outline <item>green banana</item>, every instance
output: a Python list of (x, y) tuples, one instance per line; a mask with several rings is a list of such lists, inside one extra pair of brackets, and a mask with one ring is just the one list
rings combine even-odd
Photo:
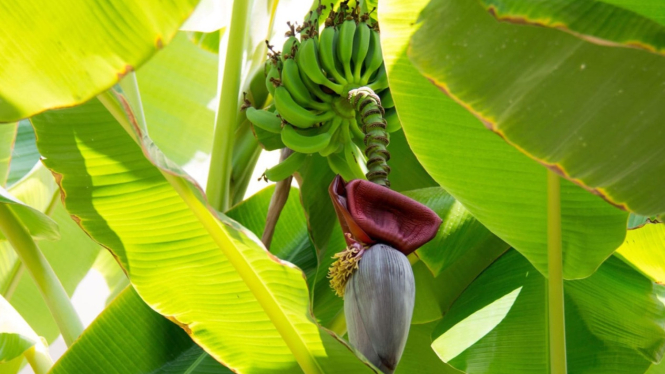
[(366, 85), (370, 78), (376, 70), (380, 68), (383, 62), (382, 49), (381, 50), (380, 36), (378, 32), (374, 30), (370, 30), (370, 42), (369, 51), (367, 56), (365, 60), (365, 71), (361, 78), (360, 85)]
[(351, 62), (354, 45), (354, 36), (356, 28), (355, 20), (350, 20), (346, 19), (339, 27), (339, 35), (337, 47), (337, 58), (342, 64), (347, 81), (353, 81), (353, 75), (351, 72)]
[(300, 75), (302, 80), (308, 89), (310, 93), (313, 93), (317, 98), (323, 102), (327, 103), (331, 103), (333, 98), (332, 96), (326, 93), (315, 83), (300, 69)]
[(318, 123), (325, 122), (332, 118), (335, 115), (333, 111), (329, 111), (319, 114), (312, 113), (295, 102), (287, 88), (283, 86), (280, 86), (275, 89), (274, 97), (275, 107), (285, 121), (293, 125), (302, 128), (308, 128), (313, 126)]
[[(308, 154), (319, 152), (328, 146), (332, 138), (330, 132), (322, 130), (323, 128), (297, 129), (287, 124), (283, 129), (281, 135), (282, 141), (286, 146), (299, 153)], [(331, 121), (327, 124), (330, 125)]]
[(282, 61), (286, 61), (284, 60), (292, 58), (295, 56), (295, 52), (294, 48), (297, 49), (300, 43), (296, 37), (294, 36), (289, 36), (283, 45), (281, 56)]
[(381, 92), (380, 96), (381, 102), (381, 106), (385, 109), (393, 108), (394, 107), (394, 103), (392, 95), (390, 90), (389, 89)]
[(264, 174), (266, 178), (270, 180), (275, 182), (283, 180), (287, 178), (297, 171), (304, 163), (306, 161), (307, 155), (306, 154), (294, 152), (288, 157), (277, 165), (273, 167), (266, 170)]
[(344, 120), (340, 117), (335, 117), (332, 121), (338, 121), (337, 126), (333, 125), (329, 131), (331, 138), (330, 142), (327, 147), (318, 152), (321, 156), (326, 157), (331, 154), (340, 151), (343, 144), (338, 140), (341, 136), (341, 131), (340, 127), (344, 125)]
[(347, 127), (342, 127), (342, 134), (344, 141), (344, 153), (346, 162), (355, 179), (365, 179), (365, 174), (362, 170), (360, 164), (362, 161), (358, 159), (354, 151), (355, 145), (352, 141), (349, 131), (349, 126), (345, 126)]
[(255, 126), (272, 133), (277, 133), (277, 134), (281, 132), (281, 119), (274, 113), (269, 112), (265, 110), (260, 110), (253, 107), (248, 107), (246, 110), (246, 115), (248, 120)]
[(385, 119), (387, 124), (386, 130), (389, 134), (390, 133), (397, 131), (401, 128), (401, 123), (394, 108), (393, 108), (386, 110), (384, 118)]
[(358, 121), (355, 118), (350, 120), (350, 122), (349, 126), (351, 130), (352, 136), (353, 134), (352, 139), (356, 145), (360, 147), (364, 147), (364, 141), (365, 135), (358, 125)]
[(327, 160), (329, 165), (333, 172), (340, 175), (344, 180), (349, 181), (357, 178), (351, 170), (345, 159), (336, 153), (328, 155)]
[(294, 100), (302, 106), (317, 110), (324, 111), (331, 108), (330, 104), (322, 103), (317, 101), (312, 98), (307, 87), (305, 85), (301, 78), (298, 66), (294, 59), (289, 58), (284, 61), (282, 72), (282, 83), (288, 90)]
[(384, 65), (382, 65), (371, 83), (366, 86), (372, 89), (374, 92), (378, 92), (387, 88), (388, 88), (388, 82), (386, 70)]
[(353, 76), (355, 82), (360, 82), (361, 76), (361, 70), (368, 52), (370, 41), (371, 31), (365, 22), (362, 22), (357, 25), (355, 32), (353, 44), (352, 60), (354, 64), (354, 69)]
[(309, 38), (301, 44), (297, 54), (297, 59), (298, 65), (302, 71), (304, 71), (311, 80), (316, 83), (327, 87), (338, 94), (342, 94), (342, 86), (329, 80), (323, 73), (319, 64), (318, 59), (317, 47), (316, 46), (313, 38)]
[(318, 51), (321, 63), (326, 72), (336, 80), (338, 84), (344, 85), (348, 83), (346, 79), (337, 70), (335, 58), (335, 45), (336, 33), (339, 33), (334, 26), (325, 27), (321, 33), (320, 38)]
[(275, 85), (272, 80), (275, 79), (279, 80), (280, 78), (280, 72), (277, 66), (277, 64), (273, 61), (268, 61), (270, 62), (266, 62), (270, 65), (269, 67), (265, 82), (266, 83), (266, 87), (271, 95), (274, 95), (275, 89)]

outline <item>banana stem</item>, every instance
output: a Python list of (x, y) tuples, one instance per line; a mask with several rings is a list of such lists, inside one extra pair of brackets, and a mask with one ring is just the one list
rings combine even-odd
[(565, 332), (564, 297), (563, 282), (561, 228), (560, 177), (548, 169), (548, 306), (550, 361), (550, 374), (567, 374), (566, 357)]
[(387, 124), (384, 118), (385, 111), (381, 104), (380, 98), (368, 87), (360, 87), (360, 88), (349, 91), (349, 100), (351, 104), (357, 111), (359, 122), (365, 135), (365, 153), (367, 157), (367, 167), (368, 171), (366, 175), (368, 180), (386, 187), (390, 187), (388, 176), (390, 172), (390, 167), (386, 164), (390, 158), (390, 154), (387, 149), (389, 142), (388, 132), (386, 130)]
[(211, 205), (219, 211), (226, 211), (229, 207), (231, 198), (230, 184), (232, 172), (232, 162), (234, 137), (239, 109), (239, 93), (241, 81), (244, 49), (246, 37), (246, 29), (249, 10), (254, 1), (234, 1), (233, 7), (223, 75), (220, 87), (220, 100), (216, 114), (213, 146), (206, 193)]
[(50, 310), (53, 317), (59, 328), (65, 342), (69, 347), (78, 338), (84, 329), (83, 325), (71, 302), (68, 295), (48, 262), (26, 229), (6, 204), (0, 204), (0, 230), (8, 240), (31, 275), (36, 285)]

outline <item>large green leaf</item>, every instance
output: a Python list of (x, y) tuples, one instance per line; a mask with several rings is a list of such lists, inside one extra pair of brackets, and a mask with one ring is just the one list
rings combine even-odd
[[(546, 169), (527, 157), (484, 128), (478, 119), (438, 90), (413, 67), (406, 54), (410, 37), (419, 11), (427, 4), (426, 0), (405, 1), (385, 0), (379, 10), (384, 55), (394, 101), (409, 144), (423, 166), (438, 183), (461, 203), (484, 225), (496, 235), (525, 255), (539, 271), (546, 273)], [(570, 182), (562, 181), (562, 226), (564, 261), (564, 276), (569, 279), (588, 276), (620, 245), (624, 238), (627, 214), (614, 208)]]
[(8, 179), (7, 180), (7, 184), (9, 187), (28, 174), (39, 161), (40, 156), (37, 150), (34, 132), (30, 123), (27, 119), (19, 122), (18, 130), (14, 146), (12, 153)]
[[(547, 372), (549, 355), (546, 299), (547, 281), (517, 251), (510, 251), (498, 260), (472, 283), (453, 305), (434, 332), (433, 348), (443, 360), (468, 373), (526, 373)], [(613, 256), (602, 265), (596, 273), (585, 279), (565, 282), (567, 363), (569, 372), (598, 373), (643, 373), (653, 361), (659, 361), (665, 349), (665, 332), (662, 327), (665, 322), (665, 307), (658, 299), (658, 288), (663, 287), (653, 283)]]
[(168, 373), (211, 373), (231, 373), (231, 371), (215, 361), (190, 339), (185, 331), (151, 309), (141, 299), (132, 287), (128, 287), (112, 302), (86, 330), (79, 340), (61, 357), (50, 373), (115, 373), (119, 374)]
[(389, 164), (391, 171), (389, 178), (391, 183), (391, 189), (399, 192), (430, 187), (439, 186), (426, 171), (418, 161), (409, 146), (402, 130), (390, 134), (390, 142), (388, 149), (392, 155)]
[(166, 48), (151, 59), (137, 71), (137, 78), (149, 131), (152, 139), (169, 158), (180, 165), (191, 163), (192, 168), (186, 167), (188, 173), (197, 169), (207, 170), (207, 164), (212, 145), (212, 137), (216, 104), (215, 99), (217, 88), (217, 69), (218, 59), (216, 55), (202, 50), (194, 45), (181, 31)]
[(47, 347), (38, 335), (34, 332), (30, 326), (21, 316), (4, 298), (0, 296), (0, 370), (3, 374), (16, 373), (22, 360), (19, 356), (24, 355), (28, 360), (35, 370), (39, 370), (39, 372), (45, 372), (52, 365), (52, 361), (48, 353)]
[(642, 226), (634, 229), (628, 230), (625, 242), (617, 251), (617, 256), (621, 258), (654, 281), (665, 285), (665, 224), (661, 223), (647, 223)]
[(71, 106), (85, 102), (95, 95), (109, 88), (128, 72), (134, 70), (170, 41), (180, 25), (193, 10), (198, 0), (172, 0), (168, 1), (148, 0), (139, 2), (123, 0), (101, 1), (73, 0), (65, 3), (30, 1), (0, 4), (0, 22), (3, 26), (3, 33), (0, 39), (0, 65), (4, 67), (0, 72), (0, 122), (16, 121), (47, 109)]
[(632, 11), (656, 21), (665, 26), (665, 3), (659, 0), (601, 0), (602, 2), (619, 6)]
[[(500, 254), (510, 247), (489, 231), (468, 212), (463, 206), (444, 190), (438, 187), (407, 191), (405, 195), (431, 208), (443, 221), (436, 237), (419, 249), (416, 254), (429, 268), (435, 277), (450, 266), (455, 266), (457, 262), (472, 252), (482, 252), (484, 248), (496, 248)], [(495, 252), (489, 249), (486, 252)]]
[(397, 374), (458, 374), (462, 373), (451, 366), (441, 361), (431, 347), (432, 339), (432, 332), (440, 320), (436, 320), (425, 324), (415, 324), (411, 325), (405, 349), (396, 371)]
[[(659, 121), (664, 115), (665, 56), (637, 49), (639, 48), (665, 53), (665, 26), (614, 6), (590, 0), (574, 1), (525, 2), (520, 0), (483, 0), (484, 6), (475, 1), (451, 0), (435, 0), (424, 10), (419, 29), (413, 36), (410, 57), (419, 70), (441, 90), (463, 105), (489, 128), (511, 144), (537, 161), (619, 207), (644, 215), (651, 215), (665, 212), (665, 200), (659, 188), (665, 173), (664, 150), (661, 146), (665, 138)], [(509, 22), (499, 22), (487, 11), (490, 6), (496, 17)], [(528, 27), (521, 23), (533, 23), (546, 27)], [(569, 30), (580, 38), (560, 30)]]
[[(309, 239), (305, 217), (299, 199), (298, 189), (291, 188), (288, 199), (281, 212), (270, 247), (270, 252), (281, 259), (288, 261), (299, 267), (309, 279), (316, 271), (317, 259), (314, 247)], [(231, 218), (239, 222), (258, 237), (262, 235), (265, 227), (269, 204), (275, 189), (274, 185), (271, 185), (231, 209), (227, 214)]]
[(17, 131), (17, 123), (9, 124), (0, 126), (0, 187), (4, 187), (6, 184), (9, 172), (11, 156)]
[(137, 131), (130, 136), (97, 99), (69, 110), (48, 112), (33, 118), (40, 151), (45, 158), (44, 163), (58, 176), (66, 208), (88, 234), (115, 253), (140, 296), (155, 310), (177, 322), (211, 355), (232, 369), (248, 373), (271, 372), (292, 372), (299, 369), (294, 354), (307, 369), (325, 372), (359, 372), (370, 369), (355, 356), (351, 349), (312, 321), (306, 284), (302, 272), (292, 265), (268, 254), (254, 235), (234, 221), (208, 207), (200, 198), (198, 188), (187, 181), (174, 163), (163, 156), (148, 137), (140, 123), (127, 123), (116, 102), (106, 96), (107, 102), (122, 123)]

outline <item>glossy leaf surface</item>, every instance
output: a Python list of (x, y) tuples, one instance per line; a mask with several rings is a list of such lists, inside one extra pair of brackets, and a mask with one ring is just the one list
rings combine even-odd
[[(435, 0), (425, 9), (419, 29), (413, 37), (409, 56), (420, 71), (439, 88), (472, 113), (488, 128), (537, 161), (619, 207), (644, 215), (651, 215), (665, 212), (665, 201), (658, 187), (665, 172), (663, 143), (665, 135), (659, 120), (665, 115), (665, 55), (660, 54), (665, 46), (665, 26), (622, 9), (598, 2), (563, 0), (537, 3), (514, 0), (486, 0), (481, 3), (458, 0)], [(498, 22), (487, 10), (493, 8), (497, 18), (509, 22)], [(535, 23), (546, 27), (529, 27), (521, 23)], [(571, 30), (572, 35), (559, 29)]]
[[(519, 251), (541, 272), (546, 273), (546, 169), (503, 141), (500, 137), (486, 130), (478, 119), (441, 92), (414, 68), (407, 56), (408, 45), (420, 10), (428, 3), (424, 0), (406, 2), (387, 0), (379, 10), (379, 20), (381, 24), (383, 50), (393, 97), (408, 142), (421, 164), (438, 183), (461, 203), (484, 225), (493, 233)], [(564, 262), (564, 276), (569, 279), (589, 276), (624, 240), (627, 215), (572, 183), (565, 180), (562, 184), (562, 219)]]

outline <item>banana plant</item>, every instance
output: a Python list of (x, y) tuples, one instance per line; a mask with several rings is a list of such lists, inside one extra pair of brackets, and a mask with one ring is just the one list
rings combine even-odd
[[(585, 373), (658, 374), (665, 349), (665, 205), (661, 119), (665, 116), (665, 5), (649, 0), (411, 0), (270, 0), (76, 1), (61, 4), (32, 1), (0, 5), (0, 38), (0, 264), (0, 373), (404, 373)], [(87, 284), (86, 275), (104, 278), (106, 305), (93, 322), (84, 317), (72, 294)], [(67, 348), (48, 349), (61, 335)], [(274, 155), (267, 169), (262, 159)]]

